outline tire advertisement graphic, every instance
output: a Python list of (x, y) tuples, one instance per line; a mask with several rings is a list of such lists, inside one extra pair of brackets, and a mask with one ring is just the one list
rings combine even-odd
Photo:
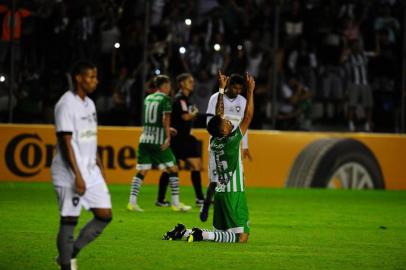
[(289, 174), (286, 184), (287, 187), (306, 187), (329, 188), (360, 189), (385, 189), (385, 184), (380, 165), (373, 153), (369, 148), (358, 140), (350, 139), (345, 139), (331, 138), (329, 139), (321, 139), (314, 142), (304, 148), (295, 160)]

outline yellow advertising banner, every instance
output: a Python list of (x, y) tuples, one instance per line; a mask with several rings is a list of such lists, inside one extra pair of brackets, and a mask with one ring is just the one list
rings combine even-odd
[[(244, 171), (247, 186), (258, 187), (315, 187), (346, 188), (406, 189), (406, 171), (403, 159), (406, 152), (406, 136), (391, 134), (291, 132), (263, 131), (249, 131), (249, 148), (253, 157), (252, 161), (244, 160)], [(28, 125), (0, 124), (0, 181), (51, 181), (50, 168), (55, 148), (56, 139), (54, 129), (52, 125)], [(135, 172), (135, 167), (137, 160), (136, 151), (141, 130), (139, 127), (99, 127), (98, 134), (98, 150), (106, 169), (107, 181), (111, 183), (118, 183), (129, 184)], [(192, 132), (202, 143), (202, 153), (204, 162), (203, 181), (207, 180), (207, 153), (209, 136), (204, 129), (197, 129)], [(149, 172), (145, 180), (147, 184), (157, 184), (161, 172), (154, 170)], [(190, 185), (190, 173), (182, 169), (180, 179), (182, 185)]]

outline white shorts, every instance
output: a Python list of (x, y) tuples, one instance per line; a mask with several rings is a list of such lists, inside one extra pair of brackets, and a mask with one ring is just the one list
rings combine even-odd
[(107, 186), (104, 181), (100, 183), (87, 188), (85, 193), (83, 196), (79, 196), (75, 191), (75, 187), (55, 186), (54, 187), (56, 191), (59, 205), (60, 216), (71, 216), (76, 217), (80, 215), (83, 206), (86, 210), (94, 208), (112, 209), (110, 194)]
[(218, 177), (216, 169), (216, 166), (215, 157), (212, 151), (209, 150), (208, 153), (208, 171), (209, 179), (210, 183), (218, 183)]

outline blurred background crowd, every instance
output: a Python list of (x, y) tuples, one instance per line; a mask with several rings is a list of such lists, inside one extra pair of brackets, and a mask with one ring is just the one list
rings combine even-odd
[[(15, 67), (15, 83), (13, 89), (13, 123), (53, 123), (53, 105), (63, 93), (73, 85), (68, 70), (78, 59), (89, 59), (98, 66), (99, 80), (98, 89), (92, 97), (97, 106), (99, 123), (103, 125), (141, 125), (142, 98), (154, 88), (150, 82), (154, 75), (166, 74), (173, 78), (184, 71), (193, 74), (195, 81), (193, 100), (200, 112), (194, 127), (204, 127), (205, 113), (210, 96), (217, 90), (217, 71), (221, 68), (226, 74), (250, 72), (256, 78), (255, 115), (251, 128), (257, 129), (356, 131), (401, 132), (403, 118), (401, 107), (406, 94), (402, 87), (402, 78), (406, 72), (402, 64), (402, 52), (405, 45), (405, 3), (400, 0), (210, 0), (42, 0), (16, 1), (14, 33), (10, 33), (11, 1), (0, 1), (0, 123), (9, 121), (8, 109), (11, 59)], [(14, 44), (14, 54), (11, 58), (10, 44)]]

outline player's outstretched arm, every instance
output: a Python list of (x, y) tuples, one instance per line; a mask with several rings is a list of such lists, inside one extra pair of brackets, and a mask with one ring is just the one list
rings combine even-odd
[(253, 117), (254, 111), (254, 107), (253, 94), (255, 87), (255, 81), (253, 77), (247, 73), (246, 72), (245, 78), (247, 86), (247, 99), (244, 116), (240, 125), (240, 127), (242, 134), (245, 134), (248, 129), (249, 126)]

